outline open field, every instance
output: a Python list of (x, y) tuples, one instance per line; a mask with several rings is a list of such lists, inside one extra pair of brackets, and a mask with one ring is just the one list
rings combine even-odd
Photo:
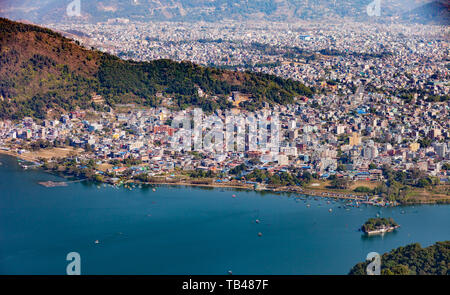
[(355, 188), (363, 186), (363, 187), (367, 187), (371, 189), (373, 189), (378, 186), (381, 185), (382, 182), (378, 181), (371, 181), (363, 180), (359, 180), (350, 183), (350, 190), (354, 190)]
[(68, 148), (62, 148), (42, 149), (40, 150), (35, 152), (25, 153), (25, 155), (31, 154), (29, 155), (31, 156), (38, 159), (39, 158), (49, 159), (54, 158), (61, 158), (66, 157), (71, 154), (77, 154), (84, 150), (80, 149), (75, 149), (71, 147), (66, 147)]
[(431, 190), (423, 188), (422, 189), (416, 188), (413, 189), (409, 192), (407, 194), (408, 199), (412, 200), (416, 203), (434, 203), (438, 201), (443, 202), (450, 203), (450, 186), (446, 185), (441, 185)]
[(64, 148), (59, 148), (43, 149), (36, 151), (28, 151), (21, 154), (11, 151), (0, 150), (0, 153), (5, 154), (12, 156), (17, 157), (23, 160), (30, 161), (34, 162), (40, 159), (63, 158), (68, 156), (71, 154), (77, 154), (84, 150), (80, 149), (75, 149), (71, 147)]
[(103, 164), (98, 165), (97, 169), (103, 172), (106, 172), (114, 166), (111, 164), (105, 163), (101, 163)]
[(356, 188), (362, 186), (372, 189), (380, 185), (382, 183), (379, 181), (373, 181), (359, 180), (350, 182), (349, 188), (345, 190), (341, 190), (331, 189), (329, 186), (331, 185), (331, 181), (327, 180), (313, 180), (307, 187), (308, 189), (321, 190), (333, 191), (346, 192), (348, 193), (353, 191)]

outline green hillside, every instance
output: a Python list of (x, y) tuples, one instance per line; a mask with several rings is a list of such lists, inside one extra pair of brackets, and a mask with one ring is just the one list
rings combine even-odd
[[(202, 107), (206, 111), (230, 108), (231, 104), (227, 99), (234, 90), (248, 95), (252, 98), (241, 107), (252, 110), (262, 107), (264, 101), (270, 104), (286, 104), (294, 102), (294, 98), (302, 95), (311, 97), (313, 93), (311, 89), (296, 81), (283, 79), (272, 75), (246, 72), (237, 72), (204, 67), (187, 62), (176, 62), (169, 60), (157, 60), (149, 62), (136, 62), (122, 60), (114, 56), (94, 50), (85, 49), (74, 42), (53, 31), (39, 27), (15, 22), (0, 18), (0, 118), (18, 119), (27, 116), (45, 118), (49, 110), (58, 111), (68, 111), (79, 108), (100, 107), (93, 102), (92, 97), (97, 94), (103, 97), (106, 107), (121, 103), (134, 103), (150, 106), (160, 105), (165, 97), (172, 97), (172, 107), (182, 109), (191, 105)], [(203, 97), (198, 96), (199, 88), (209, 96)]]

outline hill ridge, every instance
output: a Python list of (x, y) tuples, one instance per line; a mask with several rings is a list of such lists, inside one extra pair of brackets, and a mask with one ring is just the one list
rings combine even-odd
[[(163, 97), (172, 98), (171, 104), (173, 108), (183, 109), (189, 106), (200, 106), (206, 111), (231, 108), (231, 103), (227, 98), (234, 91), (249, 95), (252, 99), (240, 106), (249, 110), (255, 110), (262, 107), (264, 102), (272, 105), (293, 103), (298, 96), (312, 96), (313, 90), (296, 81), (283, 79), (276, 76), (258, 73), (240, 72), (200, 66), (189, 62), (180, 62), (164, 59), (145, 62), (127, 61), (103, 52), (85, 49), (77, 43), (51, 30), (33, 25), (23, 24), (0, 17), (0, 118), (20, 118), (26, 116), (44, 118), (50, 108), (62, 111), (70, 111), (76, 108), (104, 107), (94, 104), (92, 97), (100, 94), (106, 103), (106, 107), (121, 103), (135, 103), (148, 106), (158, 106), (168, 101), (163, 101)], [(199, 89), (207, 95), (199, 95)]]

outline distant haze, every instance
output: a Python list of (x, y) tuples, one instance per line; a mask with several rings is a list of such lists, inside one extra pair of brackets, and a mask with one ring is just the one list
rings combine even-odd
[[(91, 22), (105, 21), (114, 18), (127, 18), (133, 21), (171, 20), (176, 21), (214, 21), (228, 19), (233, 19), (238, 21), (249, 20), (259, 20), (290, 21), (298, 19), (315, 20), (344, 17), (362, 21), (369, 19), (365, 8), (374, 0), (107, 0), (81, 0), (81, 17), (67, 17), (66, 12), (66, 6), (73, 0), (0, 0), (0, 16), (16, 20), (26, 20), (38, 23), (42, 23), (74, 21)], [(449, 6), (448, 1), (416, 0), (381, 0), (381, 20), (393, 17), (397, 20), (419, 21), (424, 23), (435, 22), (448, 25)], [(425, 9), (415, 9), (435, 1), (434, 5), (427, 5)]]

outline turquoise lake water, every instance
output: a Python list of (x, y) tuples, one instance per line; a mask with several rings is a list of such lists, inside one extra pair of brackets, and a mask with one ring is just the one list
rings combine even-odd
[[(122, 188), (104, 187), (86, 183), (71, 183), (66, 187), (46, 188), (37, 183), (49, 180), (60, 181), (65, 179), (37, 170), (23, 170), (12, 157), (0, 156), (0, 262), (0, 274), (66, 274), (66, 255), (70, 252), (78, 252), (81, 256), (81, 274), (226, 274), (230, 270), (235, 274), (346, 274), (354, 264), (363, 260), (370, 251), (384, 253), (394, 248), (417, 242), (427, 247), (437, 241), (450, 240), (450, 205), (426, 205), (391, 208), (364, 207), (347, 210), (339, 208), (343, 202), (333, 202), (329, 204), (323, 199), (308, 198), (307, 202), (296, 199), (297, 195), (265, 193), (224, 189), (207, 189), (187, 187), (159, 186), (154, 193), (151, 188), (129, 190)], [(357, 229), (370, 217), (374, 217), (378, 213), (385, 217), (392, 217), (402, 226), (397, 232), (370, 238), (363, 236)]]

